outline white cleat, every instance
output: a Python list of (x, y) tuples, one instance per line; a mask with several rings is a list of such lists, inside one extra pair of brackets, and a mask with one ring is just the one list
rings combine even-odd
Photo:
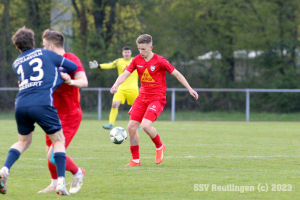
[(39, 193), (55, 193), (55, 187), (54, 187), (51, 185), (48, 186), (48, 187), (38, 192)]
[(70, 195), (67, 190), (65, 186), (66, 185), (62, 185), (58, 184), (55, 190), (56, 194), (61, 195), (66, 195), (70, 196)]
[(70, 188), (69, 192), (72, 193), (78, 193), (80, 190), (82, 186), (83, 180), (86, 174), (85, 170), (81, 168), (80, 168), (82, 171), (82, 175), (76, 176), (78, 177), (73, 177), (73, 180), (71, 185)]

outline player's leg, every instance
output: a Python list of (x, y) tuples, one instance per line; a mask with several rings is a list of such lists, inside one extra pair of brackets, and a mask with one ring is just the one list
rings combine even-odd
[[(51, 177), (51, 182), (49, 186), (44, 189), (39, 191), (38, 193), (54, 193), (57, 185), (57, 170), (55, 165), (51, 163), (49, 159), (47, 159), (48, 167)], [(46, 153), (48, 158), (49, 156), (49, 152), (51, 156), (50, 147), (52, 144), (52, 143), (49, 137), (46, 134)]]
[(152, 140), (156, 147), (156, 161), (155, 159), (156, 164), (160, 164), (162, 161), (164, 157), (165, 145), (162, 144), (160, 137), (156, 130), (153, 126), (153, 123), (157, 118), (162, 111), (164, 107), (165, 103), (163, 102), (157, 101), (155, 101), (150, 104), (149, 105), (143, 119), (141, 123), (143, 129), (149, 136)]
[(128, 128), (129, 137), (131, 154), (132, 154), (132, 160), (125, 166), (138, 166), (141, 164), (139, 154), (139, 137), (137, 129), (141, 122), (145, 112), (147, 108), (147, 105), (142, 102), (138, 97), (134, 102), (129, 112), (128, 112), (130, 115), (130, 120), (127, 128)]
[(103, 128), (106, 129), (111, 130), (114, 126), (118, 113), (118, 110), (121, 103), (121, 101), (114, 101), (113, 100), (112, 105), (109, 117), (109, 124), (107, 125), (103, 125)]
[(140, 121), (130, 120), (127, 128), (128, 128), (129, 137), (130, 145), (130, 149), (132, 156), (132, 160), (125, 166), (139, 166), (140, 164), (139, 147), (139, 137), (137, 129), (140, 124)]
[[(75, 135), (80, 125), (82, 117), (82, 112), (80, 109), (79, 112), (74, 115), (59, 115), (62, 125), (64, 131), (63, 133), (65, 137), (65, 147), (67, 148)], [(78, 193), (81, 188), (83, 180), (86, 174), (84, 169), (78, 167), (69, 156), (66, 155), (66, 171), (70, 171), (73, 175), (73, 180), (70, 189), (69, 193)], [(55, 188), (57, 184), (57, 177), (56, 166), (55, 166), (53, 146), (48, 136), (46, 136), (47, 151), (48, 161), (48, 167), (51, 174), (51, 183), (48, 187), (43, 190), (39, 191), (39, 193), (44, 193), (55, 192)]]
[[(86, 174), (85, 170), (82, 168), (78, 167), (70, 157), (66, 155), (66, 166), (65, 170), (68, 171), (70, 171), (73, 175), (73, 177), (72, 184), (71, 184), (69, 192), (72, 193), (78, 193), (82, 186), (83, 180)], [(48, 165), (49, 169), (51, 172), (51, 184), (45, 189), (39, 192), (40, 193), (47, 193), (54, 192), (57, 185), (58, 184), (57, 179), (57, 173), (55, 173), (56, 168), (56, 164), (54, 158), (54, 149), (52, 145), (49, 149), (48, 154)], [(53, 165), (53, 169), (52, 167)]]
[[(66, 148), (68, 147), (78, 130), (82, 119), (82, 111), (80, 110), (79, 112), (74, 115), (68, 115), (62, 118), (61, 123), (62, 121), (62, 126), (64, 131), (65, 139), (65, 144)], [(82, 186), (83, 180), (86, 174), (85, 170), (82, 168), (78, 167), (74, 161), (68, 156), (66, 156), (66, 171), (70, 171), (73, 175), (73, 179), (70, 188), (69, 192), (72, 193), (78, 193)]]
[(0, 193), (5, 194), (6, 194), (7, 183), (7, 179), (10, 169), (13, 165), (18, 159), (21, 154), (30, 146), (32, 139), (32, 131), (30, 134), (24, 135), (19, 134), (19, 141), (12, 145), (9, 151), (5, 162), (3, 166), (0, 171)]
[[(139, 95), (139, 91), (137, 87), (136, 89), (130, 89), (125, 92), (125, 97), (127, 101), (128, 106), (129, 105), (133, 105), (133, 103), (138, 96)], [(142, 129), (141, 128), (141, 126), (138, 126), (138, 130)]]
[(112, 105), (109, 117), (109, 124), (105, 125), (103, 125), (103, 128), (106, 129), (111, 130), (114, 126), (118, 113), (118, 109), (120, 105), (125, 103), (125, 99), (124, 90), (120, 89), (118, 89), (118, 90), (114, 95), (112, 102)]
[(57, 112), (55, 108), (51, 106), (39, 106), (41, 107), (33, 108), (32, 111), (32, 116), (34, 116), (34, 119), (49, 137), (54, 147), (54, 158), (56, 166), (57, 172), (57, 177), (58, 175), (57, 182), (56, 193), (60, 195), (69, 195), (68, 191), (66, 190), (65, 183), (65, 171), (66, 163), (65, 138), (62, 131), (62, 128), (59, 117), (58, 118)]
[(26, 108), (16, 108), (15, 114), (19, 136), (19, 141), (12, 145), (9, 151), (5, 162), (3, 166), (0, 171), (0, 193), (4, 194), (6, 193), (7, 183), (7, 177), (12, 166), (18, 159), (21, 154), (22, 153), (30, 146), (32, 139), (32, 133), (34, 129), (34, 120), (29, 117), (28, 114), (28, 109)]
[(61, 129), (55, 133), (53, 134), (49, 133), (47, 134), (48, 136), (51, 140), (53, 144), (54, 148), (54, 158), (56, 166), (57, 172), (57, 176), (58, 176), (57, 180), (56, 193), (60, 195), (69, 195), (69, 194), (65, 186), (65, 174), (66, 162), (65, 139)]

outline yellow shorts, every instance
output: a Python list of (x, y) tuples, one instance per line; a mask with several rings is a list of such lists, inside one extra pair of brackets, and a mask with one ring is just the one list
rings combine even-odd
[(124, 104), (126, 99), (127, 99), (127, 103), (128, 105), (132, 105), (134, 101), (139, 94), (139, 90), (137, 89), (118, 89), (116, 93), (114, 94), (113, 101), (121, 101), (121, 104)]

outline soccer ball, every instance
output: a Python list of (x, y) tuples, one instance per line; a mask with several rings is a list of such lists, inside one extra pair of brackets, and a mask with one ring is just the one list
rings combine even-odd
[(117, 127), (113, 128), (110, 132), (110, 138), (113, 143), (118, 144), (122, 144), (127, 138), (127, 133), (125, 129), (121, 127)]

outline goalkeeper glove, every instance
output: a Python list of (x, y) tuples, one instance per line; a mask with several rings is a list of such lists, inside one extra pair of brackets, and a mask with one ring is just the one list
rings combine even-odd
[(91, 69), (96, 68), (100, 68), (100, 67), (95, 59), (94, 61), (90, 61), (89, 64), (89, 65)]

